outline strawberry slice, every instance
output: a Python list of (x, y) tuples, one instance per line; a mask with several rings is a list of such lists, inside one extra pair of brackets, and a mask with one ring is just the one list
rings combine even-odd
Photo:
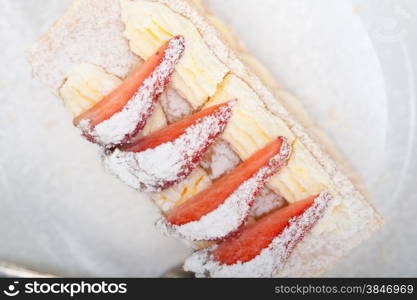
[(283, 231), (289, 224), (289, 220), (293, 217), (298, 216), (313, 204), (316, 195), (289, 205), (265, 216), (256, 222), (248, 226), (235, 236), (223, 242), (213, 251), (214, 259), (222, 264), (232, 265), (238, 262), (247, 262), (255, 257), (265, 248), (271, 243), (273, 239)]
[(130, 144), (127, 144), (109, 154), (104, 157), (104, 162), (108, 169), (112, 171), (122, 179), (127, 184), (142, 191), (159, 191), (179, 182), (191, 173), (209, 147), (224, 130), (232, 113), (232, 108), (235, 104), (237, 100), (232, 100), (225, 103), (214, 106), (199, 112), (181, 121), (174, 123), (151, 134), (143, 138), (138, 138)]
[(323, 191), (320, 195), (311, 197), (291, 204), (275, 211), (265, 216), (253, 223), (245, 227), (219, 244), (196, 252), (186, 260), (184, 270), (208, 274), (213, 277), (271, 277), (277, 274), (282, 268), (295, 247), (324, 214), (330, 202), (333, 198), (331, 194)]
[(263, 177), (257, 182), (259, 189), (264, 185), (266, 180), (274, 174), (282, 164), (282, 160), (285, 160), (289, 155), (289, 147), (287, 142), (283, 137), (279, 137), (254, 154), (229, 173), (217, 181), (206, 190), (201, 192), (192, 198), (180, 205), (172, 209), (167, 215), (167, 219), (171, 224), (178, 225), (182, 225), (199, 219), (217, 208), (244, 183), (256, 175), (263, 166), (269, 169)]
[[(222, 238), (235, 231), (244, 223), (250, 211), (251, 206), (258, 193), (265, 185), (268, 179), (274, 175), (286, 162), (290, 154), (290, 146), (285, 138), (279, 137), (254, 154), (228, 174), (221, 178), (208, 188), (202, 191), (190, 199), (169, 211), (165, 219), (159, 220), (158, 225), (165, 231), (173, 235), (178, 235), (187, 239), (196, 240), (213, 240)], [(227, 222), (223, 221), (227, 217)]]
[(138, 67), (125, 79), (123, 83), (91, 108), (78, 116), (73, 121), (74, 125), (80, 128), (85, 136), (91, 141), (107, 147), (111, 147), (125, 143), (138, 133), (145, 125), (147, 120), (152, 113), (157, 100), (166, 87), (175, 68), (185, 49), (185, 44), (183, 36), (176, 36), (167, 41), (159, 50), (142, 65)]
[[(188, 128), (198, 122), (205, 117), (212, 115), (216, 115), (222, 108), (227, 108), (227, 113), (231, 112), (231, 107), (235, 104), (236, 100), (231, 100), (228, 102), (216, 105), (195, 113), (195, 114), (189, 116), (184, 119), (177, 122), (169, 125), (144, 137), (139, 137), (132, 139), (131, 143), (123, 145), (119, 149), (126, 152), (139, 152), (144, 151), (148, 149), (152, 149), (162, 144), (175, 140), (186, 132)], [(220, 119), (218, 120), (221, 121), (221, 116), (219, 115)]]

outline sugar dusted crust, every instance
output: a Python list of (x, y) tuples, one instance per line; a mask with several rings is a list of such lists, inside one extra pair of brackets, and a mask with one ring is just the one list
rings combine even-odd
[(141, 60), (130, 51), (128, 43), (123, 36), (124, 25), (120, 18), (120, 8), (117, 0), (75, 0), (65, 13), (27, 52), (27, 58), (32, 66), (33, 74), (37, 77), (56, 94), (63, 83), (70, 69), (77, 64), (88, 63), (100, 66), (110, 73), (122, 78)]
[[(283, 120), (329, 175), (338, 194), (334, 196), (334, 200), (324, 216), (294, 249), (285, 266), (276, 276), (315, 276), (325, 270), (339, 258), (370, 235), (382, 225), (382, 219), (348, 178), (337, 168), (335, 163), (311, 137), (299, 122), (287, 110), (253, 72), (239, 59), (238, 54), (222, 40), (216, 30), (209, 23), (210, 17), (202, 15), (204, 9), (199, 6), (198, 10), (184, 0), (156, 0), (177, 13), (181, 14), (193, 23), (211, 50), (234, 74), (247, 83), (259, 96), (269, 111)], [(123, 37), (124, 26), (120, 18), (120, 11), (117, 0), (76, 0), (66, 13), (28, 52), (28, 60), (32, 65), (34, 75), (56, 93), (65, 80), (66, 75), (73, 65), (86, 62), (101, 66), (107, 71), (121, 77), (125, 76), (139, 60), (129, 49), (128, 43)]]

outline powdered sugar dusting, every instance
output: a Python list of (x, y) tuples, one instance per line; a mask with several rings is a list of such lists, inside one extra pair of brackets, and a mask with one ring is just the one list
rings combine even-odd
[(138, 90), (120, 112), (116, 113), (106, 120), (91, 128), (89, 120), (84, 119), (79, 123), (79, 128), (96, 142), (107, 147), (111, 147), (126, 142), (145, 126), (147, 120), (153, 111), (155, 102), (165, 89), (174, 70), (176, 65), (184, 52), (185, 46), (184, 38), (178, 35), (170, 40), (161, 63), (155, 69), (148, 78), (146, 78)]
[(274, 238), (270, 245), (261, 251), (259, 255), (247, 262), (243, 263), (239, 262), (233, 265), (225, 265), (213, 260), (212, 251), (216, 249), (217, 245), (201, 250), (196, 252), (185, 261), (184, 268), (187, 271), (197, 272), (197, 276), (222, 277), (274, 277), (283, 267), (286, 261), (298, 243), (302, 240), (304, 236), (324, 214), (326, 209), (333, 197), (329, 192), (322, 192), (314, 201), (314, 202), (302, 215), (291, 218), (288, 225), (281, 234)]
[(266, 183), (268, 179), (276, 173), (285, 163), (289, 157), (290, 153), (290, 146), (284, 137), (279, 153), (270, 159), (267, 165), (261, 168), (250, 178), (241, 184), (238, 189), (233, 192), (222, 204), (199, 220), (180, 225), (174, 225), (162, 218), (157, 221), (157, 226), (163, 231), (168, 234), (185, 238), (191, 240), (211, 240), (223, 238), (237, 229), (243, 224), (249, 213), (253, 201), (260, 190)]
[(180, 181), (190, 174), (199, 162), (203, 154), (215, 140), (219, 134), (223, 132), (232, 113), (232, 108), (237, 101), (230, 101), (225, 105), (221, 106), (213, 114), (203, 117), (193, 125), (186, 129), (185, 133), (173, 141), (164, 143), (154, 148), (139, 152), (124, 152), (117, 149), (111, 154), (104, 156), (104, 163), (107, 168), (118, 176), (127, 184), (142, 191), (156, 192), (168, 187)]

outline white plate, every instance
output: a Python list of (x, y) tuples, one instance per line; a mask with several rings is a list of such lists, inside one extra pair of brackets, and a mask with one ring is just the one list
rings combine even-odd
[[(327, 275), (358, 276), (417, 275), (417, 263), (411, 263), (417, 250), (416, 235), (417, 190), (415, 183), (415, 120), (414, 68), (416, 48), (415, 32), (416, 2), (403, 0), (393, 1), (362, 1), (300, 0), (244, 0), (209, 0), (210, 8), (234, 27), (252, 52), (268, 65), (280, 83), (299, 97), (318, 122), (332, 137), (365, 179), (373, 197), (373, 202), (386, 218), (387, 224), (383, 230), (331, 270)], [(184, 259), (189, 252), (180, 242), (160, 235), (153, 227), (158, 212), (145, 197), (126, 187), (102, 169), (94, 146), (80, 139), (61, 103), (30, 77), (30, 67), (24, 62), (23, 51), (60, 14), (70, 1), (44, 0), (41, 7), (37, 0), (5, 0), (0, 15), (1, 44), (7, 46), (1, 57), (0, 84), (1, 109), (0, 114), (0, 258), (42, 271), (64, 275), (119, 276), (157, 276)]]

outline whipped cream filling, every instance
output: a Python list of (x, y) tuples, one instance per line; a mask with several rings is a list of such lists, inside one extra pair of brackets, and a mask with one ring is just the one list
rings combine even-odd
[(275, 193), (267, 187), (264, 187), (257, 196), (252, 204), (251, 209), (249, 215), (255, 218), (258, 218), (263, 215), (275, 209), (281, 208), (285, 205), (286, 201), (283, 197)]
[(121, 14), (121, 18), (125, 25), (124, 35), (129, 42), (131, 51), (146, 60), (165, 41), (174, 35), (181, 34), (187, 41), (187, 49), (176, 69), (175, 75), (172, 79), (173, 85), (180, 95), (188, 101), (194, 109), (201, 107), (216, 91), (218, 86), (229, 71), (229, 70), (217, 57), (203, 39), (203, 35), (188, 19), (174, 12), (164, 4), (151, 1), (132, 1), (120, 0)]
[(272, 277), (280, 271), (284, 267), (285, 263), (295, 247), (301, 241), (304, 236), (324, 214), (333, 196), (327, 192), (322, 192), (314, 201), (312, 205), (301, 215), (294, 217), (289, 220), (289, 224), (282, 233), (275, 237), (268, 247), (262, 250), (256, 257), (246, 263), (238, 262), (232, 265), (221, 264), (213, 259), (212, 251), (216, 249), (217, 245), (214, 245), (202, 250), (197, 251), (186, 260), (184, 266), (184, 270), (194, 272), (200, 277)]
[(219, 140), (211, 146), (210, 150), (206, 153), (201, 162), (201, 166), (209, 173), (210, 179), (214, 180), (219, 178), (232, 170), (240, 163), (240, 159), (227, 142), (223, 140)]
[(159, 97), (165, 89), (174, 70), (185, 49), (185, 42), (183, 37), (179, 36), (170, 40), (161, 63), (155, 69), (144, 81), (138, 90), (127, 103), (122, 110), (114, 114), (108, 119), (98, 124), (93, 129), (88, 119), (82, 120), (78, 126), (82, 132), (86, 132), (90, 136), (98, 143), (104, 146), (109, 147), (120, 144), (128, 140), (144, 127), (147, 120), (154, 110), (155, 99)]
[(103, 161), (106, 168), (117, 175), (123, 181), (130, 186), (138, 189), (142, 191), (153, 192), (159, 191), (175, 183), (180, 181), (189, 175), (199, 162), (203, 154), (221, 132), (223, 132), (232, 113), (232, 108), (236, 101), (231, 101), (226, 105), (222, 106), (214, 113), (204, 117), (194, 124), (186, 129), (184, 134), (172, 141), (164, 143), (154, 148), (139, 152), (126, 152), (116, 149), (110, 154), (104, 155)]
[(286, 162), (290, 155), (290, 145), (284, 137), (279, 153), (270, 159), (267, 165), (261, 168), (250, 178), (244, 182), (220, 205), (214, 210), (205, 215), (200, 220), (194, 221), (181, 225), (174, 225), (170, 223), (166, 219), (162, 218), (157, 221), (157, 227), (169, 235), (178, 236), (190, 240), (212, 240), (222, 238), (236, 230), (242, 225), (249, 214), (252, 204), (257, 194), (269, 178), (275, 174)]

